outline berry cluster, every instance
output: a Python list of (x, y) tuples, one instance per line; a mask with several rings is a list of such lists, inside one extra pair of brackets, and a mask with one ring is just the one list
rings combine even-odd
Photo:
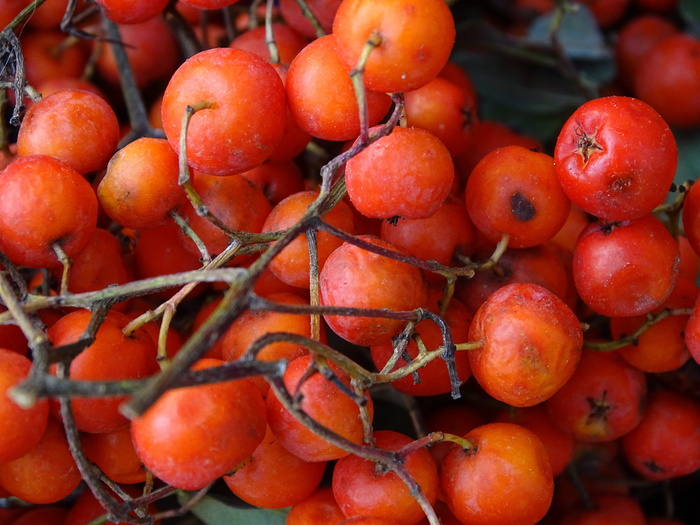
[[(451, 59), (459, 33), (451, 3), (443, 0), (179, 0), (6, 0), (0, 13), (6, 122), (0, 138), (0, 524), (175, 523), (198, 515), (206, 524), (255, 520), (260, 524), (469, 525), (678, 525), (693, 511), (673, 512), (700, 472), (700, 306), (696, 306), (700, 260), (700, 185), (677, 181), (679, 155), (675, 131), (700, 125), (698, 44), (672, 15), (679, 7), (674, 0), (513, 2), (513, 18), (490, 14), (513, 39), (537, 16), (563, 16), (582, 9), (616, 37), (617, 90), (576, 105), (548, 142), (520, 133), (500, 121), (486, 119), (472, 77)], [(572, 75), (575, 64), (560, 55), (560, 65)]]

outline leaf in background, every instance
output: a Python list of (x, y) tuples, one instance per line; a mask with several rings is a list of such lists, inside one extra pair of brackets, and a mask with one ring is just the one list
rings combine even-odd
[(676, 175), (674, 182), (677, 184), (681, 184), (688, 180), (697, 180), (700, 176), (700, 130), (690, 131), (680, 131), (674, 130), (674, 134), (676, 139), (679, 151), (679, 160)]
[(611, 56), (608, 60), (586, 61), (576, 61), (574, 65), (586, 81), (594, 85), (599, 86), (606, 84), (614, 80), (617, 72), (617, 67), (615, 62)]
[[(286, 520), (287, 510), (275, 510), (256, 508), (241, 508), (230, 506), (219, 500), (210, 496), (206, 496), (192, 508), (192, 512), (203, 522), (207, 525), (225, 525), (229, 524), (242, 525), (284, 525)], [(182, 492), (178, 494), (178, 499), (181, 505), (186, 503), (191, 496), (186, 493)]]
[(562, 124), (575, 109), (587, 100), (580, 87), (575, 81), (566, 78), (555, 68), (535, 64), (510, 56), (498, 55), (485, 52), (465, 51), (457, 51), (453, 57), (454, 62), (464, 68), (471, 78), (479, 97), (479, 116), (484, 119), (501, 121), (519, 131), (534, 137), (546, 143), (555, 139)]
[(534, 65), (510, 57), (477, 53), (464, 52), (455, 55), (454, 60), (466, 69), (480, 94), (491, 101), (527, 109), (528, 113), (553, 114), (580, 105), (585, 99), (574, 82), (562, 77), (561, 73), (551, 68)]
[[(607, 45), (596, 20), (588, 7), (577, 3), (577, 8), (565, 11), (562, 17), (558, 30), (559, 41), (566, 55), (573, 60), (590, 60), (594, 61), (607, 60), (611, 58), (611, 51)], [(551, 41), (551, 29), (556, 15), (556, 10), (534, 20), (530, 27), (525, 41), (535, 45), (549, 45)]]
[(680, 0), (679, 5), (679, 9), (682, 16), (685, 21), (696, 24), (700, 23), (700, 3), (696, 0)]
[(563, 123), (577, 107), (596, 95), (600, 86), (612, 80), (616, 73), (613, 55), (589, 9), (583, 5), (577, 10), (565, 13), (558, 28), (559, 40), (570, 63), (559, 58), (550, 37), (554, 14), (537, 18), (525, 38), (510, 35), (481, 19), (473, 19), (460, 23), (452, 60), (467, 71), (479, 96), (479, 115), (484, 119), (498, 120), (549, 145), (555, 140)]

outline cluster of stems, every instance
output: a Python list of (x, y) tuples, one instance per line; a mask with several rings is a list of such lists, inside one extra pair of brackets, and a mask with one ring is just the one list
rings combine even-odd
[[(150, 477), (142, 497), (130, 498), (87, 459), (82, 451), (70, 404), (72, 397), (128, 396), (121, 412), (131, 419), (142, 415), (169, 389), (261, 376), (269, 383), (271, 392), (306, 427), (341, 449), (377, 463), (385, 471), (392, 471), (405, 482), (433, 525), (440, 523), (434, 510), (404, 466), (404, 457), (415, 449), (448, 439), (469, 450), (473, 445), (464, 439), (438, 432), (424, 435), (397, 453), (374, 448), (371, 423), (365, 408), (365, 394), (370, 388), (412, 375), (435, 358), (443, 359), (450, 375), (453, 398), (460, 397), (460, 382), (454, 365), (455, 352), (480, 347), (480, 342), (455, 345), (449, 328), (443, 317), (423, 309), (400, 311), (323, 306), (319, 299), (316, 233), (320, 230), (366, 250), (445, 277), (447, 291), (439, 310), (443, 314), (451, 297), (456, 279), (494, 268), (509, 243), (505, 236), (489, 259), (483, 263), (461, 258), (462, 266), (449, 267), (383, 248), (343, 231), (324, 221), (324, 217), (346, 194), (340, 169), (345, 163), (375, 141), (389, 134), (404, 116), (402, 94), (392, 94), (394, 109), (385, 123), (370, 132), (368, 127), (363, 72), (365, 62), (374, 48), (381, 45), (381, 35), (372, 34), (361, 57), (351, 74), (360, 110), (361, 134), (355, 145), (326, 163), (321, 169), (319, 195), (295, 225), (283, 231), (261, 234), (231, 230), (208, 209), (190, 182), (186, 142), (188, 124), (195, 113), (212, 107), (212, 100), (193, 100), (183, 116), (180, 149), (180, 182), (197, 214), (208, 219), (228, 235), (231, 244), (214, 258), (181, 216), (173, 211), (170, 216), (196, 244), (201, 254), (202, 267), (198, 270), (140, 280), (87, 293), (72, 294), (67, 291), (70, 260), (59, 252), (65, 268), (57, 296), (33, 294), (26, 287), (25, 274), (0, 253), (0, 261), (7, 270), (0, 272), (0, 301), (8, 310), (0, 315), (0, 324), (10, 323), (18, 325), (28, 340), (33, 362), (29, 377), (9, 393), (17, 403), (28, 408), (42, 398), (58, 398), (71, 451), (85, 482), (103, 505), (110, 520), (136, 524), (152, 523), (155, 519), (186, 513), (206, 492), (204, 488), (181, 508), (150, 516), (143, 510), (147, 505), (176, 491), (172, 486), (155, 490)], [(172, 297), (128, 324), (124, 331), (128, 336), (146, 323), (161, 319), (158, 349), (161, 371), (151, 378), (116, 381), (80, 381), (69, 378), (70, 361), (91, 344), (109, 309), (116, 303), (175, 289)], [(318, 423), (304, 411), (295, 392), (288, 391), (282, 379), (288, 363), (284, 360), (265, 362), (256, 358), (264, 347), (279, 341), (305, 346), (316, 358), (313, 373), (321, 373), (345, 391), (360, 406), (365, 426), (365, 445), (355, 444)], [(382, 370), (371, 371), (319, 340), (321, 316), (326, 315), (379, 317), (405, 321), (406, 329), (394, 339), (394, 355)], [(288, 333), (268, 333), (254, 342), (239, 360), (194, 372), (190, 369), (246, 310), (269, 311), (310, 315), (312, 326), (310, 338)], [(253, 286), (272, 259), (302, 233), (308, 238), (310, 257), (310, 304), (303, 306), (277, 303), (254, 294)], [(204, 324), (189, 337), (175, 357), (169, 360), (164, 347), (167, 333), (182, 304), (199, 283), (223, 282), (228, 286), (219, 305)], [(132, 130), (121, 145), (142, 136), (162, 136), (162, 132), (151, 127), (116, 25), (105, 18), (103, 23), (105, 44), (112, 46), (121, 74), (121, 85)], [(91, 322), (77, 342), (54, 348), (37, 314), (43, 309), (62, 307), (82, 308), (92, 311)], [(44, 0), (35, 0), (0, 35), (0, 50), (8, 64), (0, 83), (15, 90), (18, 105), (25, 93), (34, 94), (24, 76), (21, 49), (14, 32)], [(200, 48), (172, 5), (166, 11), (187, 57)], [(413, 331), (423, 319), (436, 323), (442, 332), (442, 345), (435, 349), (427, 349)], [(664, 317), (686, 312), (665, 310), (649, 319), (636, 333), (599, 349), (607, 350), (631, 343), (649, 326)], [(273, 62), (279, 60), (271, 28), (272, 2), (268, 1), (266, 18), (267, 40)], [(224, 267), (234, 256), (257, 252), (258, 258), (247, 268)], [(72, 25), (76, 0), (71, 0), (62, 27), (67, 31), (84, 38), (86, 34)], [(396, 369), (410, 339), (418, 341), (419, 355)], [(329, 362), (350, 376), (352, 388), (347, 388), (332, 371)], [(17, 124), (21, 108), (16, 106), (10, 123)], [(316, 18), (310, 17), (318, 34), (323, 32)], [(309, 8), (303, 0), (297, 0), (306, 14)], [(58, 364), (56, 375), (49, 372), (51, 364)], [(109, 489), (125, 501), (115, 500)]]

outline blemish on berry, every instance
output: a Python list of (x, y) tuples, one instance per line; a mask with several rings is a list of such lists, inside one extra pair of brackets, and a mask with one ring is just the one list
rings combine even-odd
[(511, 198), (511, 212), (517, 221), (526, 222), (535, 218), (537, 212), (535, 207), (521, 192), (515, 192)]
[(656, 462), (652, 460), (648, 460), (643, 463), (646, 468), (652, 473), (661, 473), (665, 471), (666, 469), (656, 463)]
[(621, 177), (615, 179), (609, 184), (609, 188), (614, 192), (619, 193), (623, 192), (632, 185), (632, 177)]

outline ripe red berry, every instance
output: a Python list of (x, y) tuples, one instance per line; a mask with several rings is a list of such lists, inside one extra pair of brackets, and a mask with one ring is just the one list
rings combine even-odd
[[(329, 256), (320, 275), (320, 291), (322, 305), (359, 308), (385, 308), (396, 311), (408, 311), (426, 306), (427, 300), (427, 288), (420, 270), (407, 264), (368, 251), (348, 243), (344, 243)], [(324, 315), (325, 320), (333, 331), (346, 340), (355, 344), (366, 346), (390, 343), (392, 337), (400, 333), (405, 325), (403, 321), (388, 318), (330, 315)], [(361, 236), (361, 238), (381, 248), (397, 251), (393, 245), (371, 236)]]
[(17, 265), (39, 268), (61, 265), (54, 249), (54, 245), (59, 245), (68, 257), (76, 256), (88, 243), (96, 226), (98, 203), (93, 189), (84, 177), (64, 163), (50, 156), (38, 155), (18, 158), (0, 173), (0, 193), (3, 197), (0, 201), (0, 249)]
[(162, 104), (163, 128), (172, 147), (178, 151), (183, 119), (187, 106), (209, 101), (212, 106), (194, 114), (189, 125), (187, 140), (187, 152), (189, 165), (203, 172), (220, 175), (246, 171), (269, 159), (284, 133), (286, 113), (285, 90), (279, 75), (267, 61), (250, 52), (232, 48), (215, 48), (198, 53), (184, 62), (172, 76), (165, 91)]
[(510, 405), (520, 407), (532, 406), (549, 398), (568, 382), (579, 362), (583, 339), (580, 323), (569, 307), (559, 298), (541, 286), (527, 283), (519, 283), (505, 286), (494, 292), (476, 312), (470, 328), (469, 340), (484, 343), (480, 348), (468, 351), (473, 374), (483, 388), (493, 397)]
[[(633, 316), (647, 313), (661, 305), (671, 293), (676, 281), (680, 259), (679, 243), (673, 238), (661, 221), (649, 214), (636, 219), (612, 222), (600, 221), (591, 224), (582, 231), (576, 243), (573, 255), (573, 275), (576, 288), (582, 300), (597, 313), (613, 317)], [(648, 254), (654, 254), (653, 259)]]
[(364, 83), (370, 89), (385, 92), (406, 92), (424, 85), (437, 76), (447, 62), (453, 46), (456, 32), (451, 11), (443, 0), (387, 0), (380, 2), (372, 0), (344, 0), (337, 10), (333, 24), (333, 33), (337, 41), (339, 55), (348, 71), (354, 68), (368, 39), (376, 30), (381, 38), (380, 44), (371, 52), (365, 68)]
[[(71, 362), (69, 370), (70, 377), (77, 380), (97, 381), (104, 380), (136, 379), (148, 377), (158, 368), (155, 359), (156, 353), (153, 341), (145, 331), (140, 330), (127, 337), (122, 331), (130, 319), (115, 311), (111, 311), (100, 326), (95, 336), (94, 342), (86, 348)], [(76, 426), (79, 430), (89, 432), (111, 432), (127, 425), (128, 421), (119, 411), (119, 407), (125, 400), (127, 396), (112, 396), (110, 397), (76, 398), (71, 401)], [(51, 342), (57, 346), (74, 343), (81, 338), (91, 319), (91, 312), (80, 309), (67, 314), (53, 324), (48, 333)]]
[[(434, 359), (416, 371), (419, 381), (415, 380), (412, 374), (391, 382), (392, 386), (401, 392), (415, 396), (432, 396), (451, 392), (452, 388), (447, 366), (443, 359)], [(469, 329), (471, 318), (471, 314), (465, 306), (456, 299), (452, 298), (443, 316), (451, 332), (453, 340), (456, 344), (469, 342)], [(427, 350), (431, 351), (436, 349), (443, 344), (443, 337), (440, 327), (431, 320), (424, 320), (417, 325), (416, 330)], [(392, 344), (374, 345), (370, 347), (371, 358), (378, 370), (382, 370), (393, 356), (395, 350)], [(468, 352), (457, 352), (455, 356), (455, 366), (460, 383), (466, 382), (471, 375)], [(406, 352), (413, 360), (418, 356), (419, 350), (417, 343), (411, 340), (406, 347)], [(432, 306), (437, 306), (437, 302), (442, 298), (442, 292), (434, 289), (429, 289), (429, 299)], [(393, 370), (407, 365), (406, 359), (400, 358)]]
[(661, 389), (653, 391), (649, 394), (644, 416), (638, 426), (622, 438), (622, 449), (625, 457), (634, 470), (646, 479), (655, 480), (664, 480), (692, 473), (700, 468), (700, 403), (691, 396)]
[(454, 447), (444, 459), (440, 474), (442, 494), (453, 514), (463, 523), (477, 523), (481, 525), (535, 525), (546, 513), (553, 498), (554, 483), (546, 448), (535, 434), (521, 426), (510, 423), (492, 423), (476, 428), (464, 437), (473, 444), (473, 448)]
[(28, 503), (41, 504), (55, 503), (70, 495), (78, 486), (81, 481), (81, 475), (70, 451), (67, 439), (61, 424), (50, 416), (46, 429), (40, 436), (38, 443), (31, 448), (27, 453), (16, 459), (10, 461), (0, 462), (0, 484), (10, 494)]
[(179, 170), (178, 156), (166, 140), (146, 137), (134, 141), (120, 149), (109, 161), (106, 171), (97, 188), (97, 195), (104, 210), (114, 221), (126, 227), (138, 229), (154, 228), (161, 225), (168, 219), (168, 215), (185, 197), (184, 191), (178, 183)]
[(91, 92), (75, 89), (65, 89), (52, 94), (30, 107), (24, 116), (17, 140), (18, 154), (22, 156), (39, 155), (50, 155), (60, 160), (81, 174), (103, 169), (116, 149), (120, 133), (119, 124), (113, 109), (103, 98)]
[(611, 441), (627, 433), (639, 424), (643, 415), (647, 389), (646, 374), (625, 362), (616, 352), (601, 352), (585, 350), (579, 364), (570, 380), (546, 402), (553, 421), (564, 431), (574, 436), (577, 440), (586, 442)]
[[(310, 42), (294, 59), (289, 66), (286, 78), (286, 87), (289, 107), (294, 119), (304, 131), (317, 138), (334, 141), (354, 140), (360, 133), (360, 121), (358, 104), (351, 80), (338, 55), (335, 37), (330, 34)], [(377, 124), (387, 113), (391, 105), (391, 99), (385, 92), (369, 91), (365, 94), (370, 127)]]
[[(309, 354), (296, 359), (289, 364), (283, 376), (284, 385), (292, 396), (301, 396), (300, 408), (318, 423), (353, 443), (362, 443), (364, 439), (364, 431), (358, 404), (339, 388), (336, 384), (319, 373), (305, 377), (313, 359)], [(327, 461), (347, 456), (348, 452), (329, 442), (309, 429), (285, 408), (275, 395), (269, 393), (266, 400), (268, 424), (282, 446), (298, 457), (306, 461)], [(336, 368), (331, 367), (340, 381), (349, 387), (350, 381), (348, 375)], [(373, 417), (373, 406), (370, 398), (367, 394), (369, 416)]]
[(556, 174), (552, 157), (546, 154), (532, 151), (516, 145), (497, 149), (486, 155), (472, 171), (467, 181), (465, 200), (469, 214), (476, 228), (491, 240), (497, 241), (504, 235), (509, 235), (509, 247), (522, 248), (539, 245), (552, 238), (561, 228), (567, 219), (571, 203), (562, 189)]
[(250, 461), (222, 479), (234, 494), (251, 505), (273, 509), (289, 507), (306, 499), (318, 488), (326, 468), (326, 462), (307, 462), (282, 447), (279, 440), (268, 427), (265, 437), (252, 454)]
[(33, 448), (40, 440), (47, 426), (48, 413), (48, 402), (44, 400), (27, 409), (20, 408), (7, 394), (8, 390), (26, 379), (31, 367), (31, 361), (25, 356), (11, 350), (0, 348), (0, 425), (0, 462), (10, 461), (19, 458)]
[[(265, 436), (266, 420), (264, 400), (258, 388), (250, 380), (242, 379), (219, 383), (174, 389), (167, 392), (142, 416), (132, 420), (132, 437), (137, 454), (144, 464), (154, 475), (170, 485), (186, 490), (198, 490), (231, 471), (250, 456)], [(213, 359), (202, 359), (195, 365), (194, 370), (216, 366), (223, 362)]]
[[(407, 486), (395, 472), (382, 472), (374, 462), (352, 454), (339, 460), (334, 468), (332, 486), (335, 498), (346, 517), (361, 516), (370, 516), (384, 518), (397, 525), (414, 525), (425, 515)], [(427, 450), (420, 448), (405, 456), (403, 465), (419, 486), (428, 501), (432, 503), (436, 500), (439, 482), (437, 467), (434, 460)], [(398, 451), (413, 441), (410, 437), (393, 431), (379, 430), (374, 433), (377, 448), (389, 451)]]
[(649, 213), (664, 200), (674, 178), (678, 159), (676, 141), (668, 125), (653, 107), (642, 101), (629, 97), (612, 96), (592, 100), (579, 107), (564, 124), (557, 139), (554, 155), (556, 173), (565, 192), (573, 202), (585, 211), (601, 219), (622, 220), (637, 218)]
[(654, 107), (670, 125), (680, 128), (692, 129), (700, 124), (700, 101), (697, 96), (697, 91), (700, 84), (700, 60), (698, 56), (700, 49), (700, 40), (691, 34), (678, 32), (657, 42), (645, 56), (644, 60), (639, 64), (634, 81), (634, 91), (637, 97)]
[(352, 203), (359, 212), (370, 218), (391, 218), (397, 216), (410, 219), (426, 218), (434, 214), (445, 201), (452, 188), (454, 176), (454, 166), (449, 152), (443, 143), (428, 131), (418, 128), (397, 127), (389, 135), (379, 139), (347, 162), (345, 170), (345, 178), (348, 194)]
[[(310, 285), (310, 268), (308, 240), (306, 234), (301, 234), (290, 243), (270, 262), (269, 267), (273, 274), (286, 283), (296, 287), (308, 289)], [(301, 191), (289, 196), (277, 204), (266, 218), (262, 228), (263, 233), (279, 231), (292, 227), (306, 212), (308, 208), (318, 197), (318, 191)], [(355, 230), (352, 211), (345, 202), (341, 201), (323, 217), (325, 221), (342, 230), (352, 234)], [(322, 269), (331, 253), (343, 243), (340, 239), (326, 232), (320, 231), (316, 233), (318, 268)]]

